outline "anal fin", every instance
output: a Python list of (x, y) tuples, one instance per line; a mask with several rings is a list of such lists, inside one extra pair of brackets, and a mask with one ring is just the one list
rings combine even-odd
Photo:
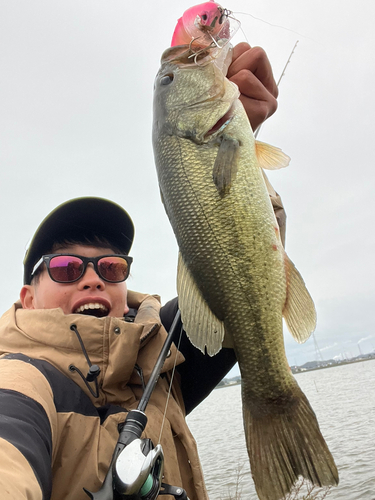
[(287, 281), (287, 296), (283, 311), (283, 316), (290, 332), (295, 340), (300, 343), (304, 343), (315, 329), (316, 325), (316, 312), (314, 303), (307, 289), (302, 277), (294, 265), (285, 253), (285, 261)]

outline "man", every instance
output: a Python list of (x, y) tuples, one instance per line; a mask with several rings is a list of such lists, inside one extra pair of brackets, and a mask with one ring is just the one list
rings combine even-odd
[[(134, 234), (133, 224), (127, 212), (112, 202), (99, 198), (79, 198), (60, 205), (41, 223), (32, 240), (24, 259), (24, 285), (21, 290), (20, 300), (0, 319), (0, 488), (4, 499), (85, 500), (84, 488), (94, 492), (99, 489), (108, 469), (121, 427), (129, 410), (136, 408), (164, 341), (178, 305), (175, 299), (162, 308), (157, 297), (128, 291), (125, 284), (133, 260), (129, 256)], [(194, 348), (183, 333), (179, 350), (173, 345), (146, 410), (148, 418), (145, 434), (154, 444), (161, 443), (165, 457), (164, 482), (183, 487), (191, 500), (208, 499), (194, 439), (185, 422), (185, 416), (208, 394), (235, 363), (233, 350), (224, 349), (212, 359)], [(234, 48), (234, 59), (227, 75), (239, 85), (244, 105), (254, 129), (276, 110), (277, 89), (267, 57), (261, 49), (252, 49), (245, 43)], [(176, 363), (176, 376), (171, 376)]]

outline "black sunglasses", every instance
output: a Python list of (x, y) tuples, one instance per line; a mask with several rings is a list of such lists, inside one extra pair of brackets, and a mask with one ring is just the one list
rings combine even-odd
[(60, 283), (71, 283), (79, 280), (84, 274), (89, 263), (93, 264), (96, 274), (105, 281), (112, 283), (117, 283), (125, 281), (129, 275), (131, 265), (133, 258), (129, 256), (125, 255), (112, 254), (95, 257), (86, 257), (77, 255), (63, 254), (50, 254), (42, 256), (40, 260), (34, 266), (31, 276), (33, 278), (38, 268), (45, 262), (50, 278), (54, 281)]

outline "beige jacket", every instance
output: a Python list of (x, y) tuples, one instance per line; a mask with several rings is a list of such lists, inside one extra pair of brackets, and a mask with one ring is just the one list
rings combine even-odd
[[(159, 317), (160, 303), (156, 297), (129, 292), (129, 306), (138, 309), (135, 323), (130, 323), (118, 318), (98, 318), (76, 314), (64, 315), (60, 309), (44, 310), (23, 310), (17, 302), (0, 320), (0, 476), (0, 489), (3, 499), (32, 500), (88, 500), (83, 487), (94, 492), (99, 489), (106, 474), (119, 433), (118, 427), (126, 418), (126, 410), (135, 409), (142, 394), (141, 380), (134, 368), (136, 363), (142, 368), (146, 384), (166, 336)], [(165, 456), (164, 482), (185, 488), (190, 500), (208, 499), (195, 443), (185, 421), (184, 406), (177, 378), (173, 379), (171, 396), (167, 405), (170, 376), (175, 360), (179, 363), (184, 361), (183, 355), (173, 346), (162, 370), (166, 376), (160, 377), (146, 410), (148, 418), (145, 434), (156, 445), (160, 440)], [(92, 364), (100, 366), (98, 398), (92, 395), (76, 371), (69, 368), (72, 364), (86, 376), (88, 364), (76, 334), (71, 328), (72, 323), (76, 326)], [(166, 418), (163, 424), (163, 415), (166, 407)], [(161, 496), (167, 500), (172, 500), (171, 496)]]

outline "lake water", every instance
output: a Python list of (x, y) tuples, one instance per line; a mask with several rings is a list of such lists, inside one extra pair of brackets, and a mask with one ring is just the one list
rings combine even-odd
[[(299, 385), (307, 396), (317, 416), (322, 433), (328, 444), (339, 471), (340, 479), (339, 486), (330, 490), (327, 500), (375, 500), (375, 360), (368, 361), (302, 373), (295, 375)], [(235, 498), (236, 488), (239, 479), (241, 494), (239, 498), (246, 500), (257, 500), (249, 468), (242, 422), (241, 387), (238, 385), (214, 390), (206, 400), (188, 416), (188, 423), (197, 441), (210, 499), (217, 500)]]

